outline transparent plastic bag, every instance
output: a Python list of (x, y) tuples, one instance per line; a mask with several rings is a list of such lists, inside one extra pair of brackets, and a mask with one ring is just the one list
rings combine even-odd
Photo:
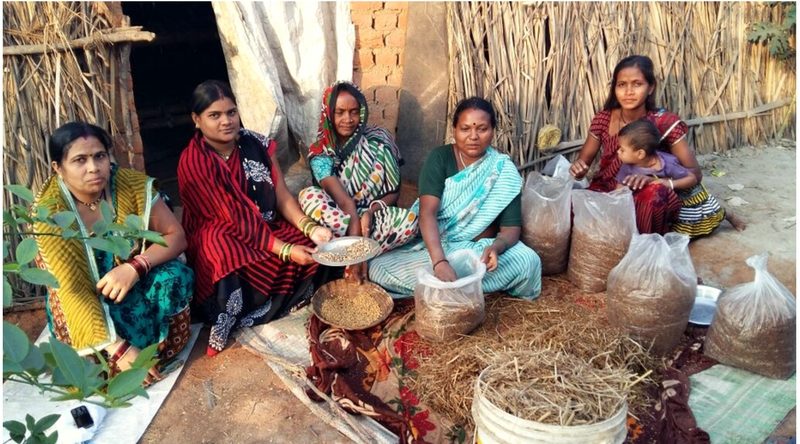
[(668, 353), (677, 345), (686, 328), (696, 295), (697, 277), (688, 249), (689, 237), (678, 233), (668, 233), (662, 237), (658, 234), (633, 235), (629, 250), (617, 266), (612, 269), (608, 277), (607, 290), (607, 311), (610, 324), (621, 328), (634, 338), (638, 339), (646, 347), (652, 344), (651, 353), (661, 355)]
[(724, 291), (718, 299), (716, 312), (705, 342), (705, 354), (719, 362), (772, 378), (787, 379), (795, 372), (796, 360), (796, 301), (791, 292), (767, 271), (767, 252), (747, 258), (746, 263), (756, 271), (754, 281), (736, 286)]
[(569, 171), (571, 164), (563, 155), (560, 154), (547, 161), (542, 170), (542, 174), (548, 176), (568, 180), (572, 180), (571, 188), (583, 189), (587, 188), (589, 184), (587, 179), (585, 177), (579, 181), (575, 181)]
[(572, 178), (547, 177), (533, 170), (527, 177), (522, 193), (521, 201), (523, 221), (521, 240), (539, 255), (542, 265), (542, 275), (549, 275), (556, 274), (566, 271), (569, 257), (569, 243), (571, 227), (571, 200)]
[(458, 279), (453, 282), (445, 282), (437, 279), (430, 266), (423, 267), (417, 273), (418, 281), (414, 291), (415, 307), (415, 323), (418, 334), (427, 339), (437, 341), (451, 340), (462, 334), (467, 334), (483, 322), (485, 315), (485, 303), (482, 288), (482, 280), (486, 272), (486, 267), (477, 254), (470, 250), (458, 250), (446, 256)]
[(573, 220), (568, 275), (569, 280), (583, 291), (592, 292), (600, 292), (605, 290), (609, 272), (618, 264), (627, 251), (632, 235), (639, 233), (636, 226), (634, 202), (630, 189), (624, 188), (608, 193), (603, 193), (586, 190), (572, 190)]

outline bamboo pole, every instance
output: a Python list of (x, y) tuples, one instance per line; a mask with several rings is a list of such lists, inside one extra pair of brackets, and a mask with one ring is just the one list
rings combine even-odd
[(154, 33), (146, 31), (141, 31), (141, 27), (135, 27), (131, 29), (116, 29), (109, 32), (97, 32), (88, 37), (84, 37), (65, 42), (52, 45), (42, 44), (7, 46), (3, 46), (3, 56), (7, 56), (37, 54), (59, 51), (64, 51), (71, 49), (92, 47), (102, 44), (110, 44), (140, 42), (151, 42), (155, 37)]

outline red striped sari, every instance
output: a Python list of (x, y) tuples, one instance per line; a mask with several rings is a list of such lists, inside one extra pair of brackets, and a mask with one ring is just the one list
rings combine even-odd
[[(656, 183), (650, 183), (642, 189), (634, 192), (633, 195), (636, 213), (637, 227), (640, 233), (654, 233), (663, 234), (669, 231), (671, 223), (677, 216), (682, 204), (676, 193), (668, 188)], [(617, 185), (616, 176), (621, 164), (617, 151), (619, 147), (618, 134), (609, 134), (609, 125), (611, 121), (611, 110), (603, 110), (596, 114), (592, 121), (589, 132), (601, 142), (601, 154), (599, 170), (588, 188), (594, 191), (607, 192), (613, 191)], [(688, 133), (688, 126), (676, 115), (662, 109), (649, 111), (645, 117), (653, 122), (662, 134), (664, 146), (669, 147), (683, 138)]]
[(187, 257), (195, 272), (196, 286), (194, 303), (214, 326), (209, 341), (209, 354), (223, 349), (229, 333), (235, 328), (265, 322), (286, 311), (284, 305), (301, 284), (311, 279), (317, 268), (317, 264), (304, 266), (291, 262), (285, 263), (269, 250), (276, 238), (289, 243), (314, 246), (301, 232), (278, 214), (273, 183), (279, 179), (270, 160), (276, 146), (275, 142), (255, 133), (242, 129), (236, 148), (226, 161), (207, 145), (198, 131), (181, 155), (178, 168), (179, 189), (183, 207), (183, 224), (188, 240)]

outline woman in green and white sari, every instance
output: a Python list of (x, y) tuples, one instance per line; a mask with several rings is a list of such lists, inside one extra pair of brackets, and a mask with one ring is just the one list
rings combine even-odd
[(454, 281), (458, 277), (445, 256), (456, 250), (469, 249), (478, 253), (487, 265), (487, 272), (482, 283), (484, 292), (506, 291), (513, 296), (532, 299), (538, 296), (541, 290), (541, 262), (536, 253), (519, 241), (521, 226), (520, 198), (522, 179), (510, 158), (490, 146), (496, 124), (495, 113), (490, 103), (480, 98), (474, 97), (458, 103), (453, 120), (454, 143), (433, 149), (420, 172), (419, 186), (420, 198), (410, 210), (419, 213), (419, 224), (423, 240), (409, 244), (378, 257), (370, 262), (369, 276), (372, 281), (397, 294), (412, 295), (415, 286), (417, 269), (429, 264), (438, 278), (444, 281)]
[[(340, 81), (327, 88), (323, 95), (318, 135), (318, 140), (310, 146), (308, 157), (315, 185), (300, 191), (298, 199), (304, 212), (316, 222), (329, 228), (336, 237), (348, 235), (369, 237), (377, 241), (383, 253), (404, 244), (417, 234), (417, 218), (415, 213), (395, 206), (399, 196), (401, 154), (391, 135), (384, 129), (367, 125), (368, 111), (366, 100), (356, 86), (350, 82)], [(360, 280), (366, 276), (365, 262), (348, 268), (346, 274)]]

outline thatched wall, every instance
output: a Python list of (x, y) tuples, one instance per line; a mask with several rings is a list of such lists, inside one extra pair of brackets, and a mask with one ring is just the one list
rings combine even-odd
[[(766, 47), (746, 42), (748, 27), (758, 21), (780, 22), (789, 3), (778, 4), (729, 2), (577, 2), (571, 3), (460, 2), (447, 4), (451, 68), (450, 115), (458, 99), (477, 94), (491, 100), (498, 111), (499, 126), (495, 136), (495, 145), (507, 151), (518, 165), (536, 166), (536, 159), (544, 160), (554, 152), (542, 153), (535, 146), (538, 129), (546, 124), (554, 124), (562, 130), (562, 142), (555, 152), (571, 152), (580, 148), (587, 135), (591, 119), (601, 108), (607, 95), (614, 66), (621, 58), (633, 54), (647, 55), (653, 59), (658, 80), (656, 103), (682, 116), (693, 127), (688, 141), (700, 153), (724, 150), (744, 144), (756, 144), (775, 137), (795, 137), (795, 83), (794, 60), (783, 62), (771, 57)], [(734, 117), (741, 117), (754, 110), (760, 117), (722, 121)]]

